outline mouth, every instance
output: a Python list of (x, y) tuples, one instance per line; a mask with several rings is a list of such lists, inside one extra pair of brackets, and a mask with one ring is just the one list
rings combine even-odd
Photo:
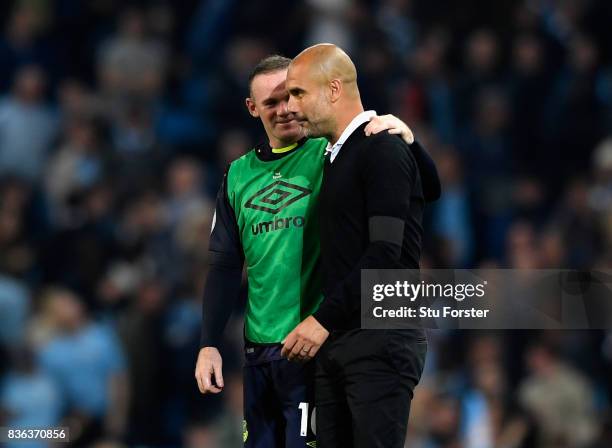
[(286, 125), (298, 122), (294, 119), (289, 119), (291, 120), (280, 120), (275, 123), (278, 125)]

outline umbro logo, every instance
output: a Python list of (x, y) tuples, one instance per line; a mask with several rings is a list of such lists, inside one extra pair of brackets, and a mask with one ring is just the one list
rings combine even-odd
[(276, 214), (288, 206), (309, 195), (312, 190), (293, 184), (283, 181), (278, 180), (267, 186), (256, 193), (247, 200), (245, 207), (266, 212), (272, 214)]

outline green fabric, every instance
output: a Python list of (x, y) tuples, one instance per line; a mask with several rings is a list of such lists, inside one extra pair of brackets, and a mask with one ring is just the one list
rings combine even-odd
[(245, 256), (248, 280), (248, 300), (245, 318), (245, 333), (248, 340), (257, 343), (277, 343), (282, 341), (290, 331), (306, 317), (314, 312), (322, 299), (319, 266), (319, 230), (317, 206), (323, 171), (324, 153), (327, 143), (325, 139), (309, 139), (301, 146), (278, 160), (264, 162), (257, 158), (255, 151), (251, 151), (231, 164), (227, 177), (229, 202), (235, 213)]

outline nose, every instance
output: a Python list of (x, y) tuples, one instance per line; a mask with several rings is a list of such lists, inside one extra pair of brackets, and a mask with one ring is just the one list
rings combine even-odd
[(295, 96), (290, 95), (287, 104), (287, 109), (289, 113), (291, 113), (296, 114), (298, 111), (296, 101), (294, 97)]
[(279, 105), (278, 114), (282, 116), (285, 116), (291, 113), (289, 111), (288, 108), (288, 101), (281, 101)]

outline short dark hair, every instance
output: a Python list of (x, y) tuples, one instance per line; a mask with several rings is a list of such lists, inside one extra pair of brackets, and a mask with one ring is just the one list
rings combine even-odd
[(259, 61), (253, 69), (249, 75), (248, 81), (249, 93), (250, 95), (252, 82), (255, 77), (262, 74), (265, 74), (287, 69), (291, 62), (291, 59), (280, 55), (271, 55)]

